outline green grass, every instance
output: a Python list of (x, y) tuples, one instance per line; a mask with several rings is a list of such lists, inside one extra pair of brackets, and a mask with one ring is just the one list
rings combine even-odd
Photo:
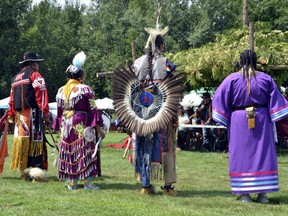
[[(288, 183), (287, 156), (285, 152), (280, 153), (278, 158), (279, 164), (279, 170), (280, 192), (268, 194), (271, 204), (267, 205), (263, 205), (255, 203), (244, 204), (236, 200), (236, 196), (231, 194), (228, 172), (228, 158), (227, 154), (221, 153), (207, 153), (182, 151), (177, 153), (177, 183), (175, 187), (178, 193), (178, 197), (172, 197), (162, 196), (159, 188), (163, 184), (162, 180), (153, 182), (159, 190), (159, 194), (143, 196), (139, 194), (141, 188), (141, 184), (136, 182), (132, 165), (126, 160), (122, 160), (123, 149), (104, 148), (106, 143), (118, 143), (127, 134), (111, 133), (106, 136), (101, 150), (102, 176), (92, 181), (100, 186), (102, 190), (96, 191), (84, 191), (82, 188), (75, 191), (68, 191), (65, 182), (57, 182), (57, 172), (56, 168), (52, 166), (54, 157), (50, 155), (49, 161), (50, 163), (48, 173), (50, 182), (40, 183), (33, 183), (25, 181), (19, 179), (19, 172), (9, 170), (11, 155), (6, 159), (4, 171), (0, 176), (0, 215), (54, 215), (76, 216), (89, 215), (192, 215), (241, 215), (250, 216), (287, 215), (288, 209)], [(11, 152), (12, 146), (12, 135), (9, 135), (9, 152)], [(49, 154), (53, 150), (48, 146)]]

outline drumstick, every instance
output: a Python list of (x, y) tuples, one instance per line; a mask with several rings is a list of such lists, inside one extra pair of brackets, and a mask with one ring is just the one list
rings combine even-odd
[(126, 148), (122, 157), (124, 159), (125, 159), (129, 149), (132, 142), (132, 138), (130, 137), (128, 140), (128, 142)]
[(92, 154), (92, 158), (95, 158), (96, 155), (98, 150), (99, 144), (100, 144), (102, 140), (101, 137), (100, 137), (97, 143), (96, 142), (94, 153)]

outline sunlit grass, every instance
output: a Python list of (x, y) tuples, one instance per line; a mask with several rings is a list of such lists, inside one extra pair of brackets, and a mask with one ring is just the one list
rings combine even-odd
[[(287, 163), (288, 159), (286, 153), (282, 152), (278, 157), (279, 165), (280, 192), (269, 194), (271, 204), (265, 206), (255, 203), (243, 204), (236, 200), (236, 196), (231, 194), (228, 172), (228, 157), (226, 153), (208, 153), (181, 151), (177, 153), (177, 183), (175, 187), (178, 193), (178, 197), (172, 197), (162, 196), (160, 186), (164, 183), (161, 181), (153, 181), (159, 191), (158, 194), (151, 196), (143, 196), (139, 194), (142, 185), (134, 180), (134, 173), (132, 165), (126, 159), (122, 159), (124, 149), (105, 148), (105, 144), (112, 143), (119, 143), (121, 139), (125, 138), (127, 134), (121, 133), (109, 133), (105, 139), (101, 151), (102, 176), (92, 181), (100, 186), (102, 190), (96, 191), (85, 191), (81, 188), (75, 191), (68, 191), (65, 182), (57, 182), (57, 172), (56, 168), (52, 166), (54, 157), (49, 154), (49, 165), (48, 176), (50, 181), (46, 183), (33, 183), (20, 180), (18, 172), (14, 172), (9, 169), (11, 155), (6, 159), (4, 172), (0, 176), (0, 215), (65, 215), (69, 216), (90, 215), (207, 215), (257, 215), (261, 216), (274, 215), (287, 215), (288, 209), (288, 170)], [(12, 146), (12, 135), (9, 135), (9, 152), (11, 152)], [(47, 147), (50, 154), (53, 148)]]

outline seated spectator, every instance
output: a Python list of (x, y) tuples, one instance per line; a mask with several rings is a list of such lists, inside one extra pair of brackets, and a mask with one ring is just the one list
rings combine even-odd
[(185, 124), (189, 124), (190, 122), (189, 117), (188, 119), (187, 113), (186, 115), (182, 106), (179, 106), (178, 115), (178, 125), (179, 123), (178, 131), (177, 148), (178, 151), (185, 149), (188, 144), (189, 146), (189, 143), (187, 143), (187, 138), (188, 132), (187, 128), (181, 127), (181, 125)]
[[(202, 129), (200, 128), (187, 128), (187, 132), (186, 143), (190, 144), (188, 146), (189, 150), (200, 150), (200, 146), (201, 142), (200, 141), (202, 137)], [(198, 117), (199, 117), (196, 112), (195, 112), (193, 107), (189, 107), (188, 109), (187, 107), (186, 113), (189, 119), (189, 124), (199, 124)]]
[[(216, 123), (212, 118), (212, 101), (210, 93), (206, 92), (202, 95), (203, 100), (196, 111), (200, 113), (200, 121), (202, 125), (215, 125)], [(218, 136), (218, 132), (216, 128), (211, 129), (207, 128), (203, 128), (202, 133), (203, 131), (203, 140), (201, 148), (202, 151), (209, 151), (213, 149), (214, 143), (214, 142)]]

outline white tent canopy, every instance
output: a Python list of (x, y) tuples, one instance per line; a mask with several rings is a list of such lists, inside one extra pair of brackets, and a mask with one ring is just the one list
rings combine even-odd
[(113, 102), (115, 102), (111, 99), (106, 97), (102, 99), (96, 99), (96, 104), (97, 108), (101, 110), (108, 109), (114, 110)]
[(49, 104), (49, 110), (57, 110), (57, 102), (52, 102), (50, 103)]
[(0, 102), (0, 109), (8, 109), (9, 107), (9, 103), (10, 97), (6, 97), (8, 98), (1, 99)]
[[(102, 99), (99, 99), (95, 100), (97, 108), (100, 110), (105, 110), (109, 109), (114, 110), (113, 101), (113, 100), (106, 97)], [(49, 104), (49, 110), (52, 115), (53, 121), (57, 115), (57, 102), (52, 102), (50, 103)], [(109, 115), (102, 114), (102, 116), (103, 122), (107, 130), (108, 133), (109, 131), (109, 130), (111, 122), (111, 117), (110, 119)]]
[[(101, 110), (109, 109), (113, 110), (114, 108), (113, 104), (113, 100), (106, 97), (102, 99), (97, 99), (96, 102), (97, 108)], [(50, 103), (49, 104), (49, 110), (52, 115), (52, 117), (54, 120), (57, 114), (57, 102), (52, 102)], [(0, 109), (7, 109), (9, 108), (9, 104), (10, 97), (8, 97), (1, 100), (0, 101)], [(108, 116), (103, 114), (102, 117), (105, 125), (108, 131), (109, 131), (111, 120)]]
[(198, 107), (202, 101), (203, 100), (201, 96), (198, 94), (194, 92), (192, 92), (184, 96), (181, 102), (180, 101), (181, 106), (182, 106), (186, 108), (194, 107)]
[[(97, 108), (100, 110), (102, 110), (109, 109), (114, 110), (113, 102), (115, 102), (111, 99), (106, 97), (102, 99), (97, 99), (95, 100)], [(57, 110), (57, 102), (53, 102), (49, 103), (49, 109), (52, 110)]]

